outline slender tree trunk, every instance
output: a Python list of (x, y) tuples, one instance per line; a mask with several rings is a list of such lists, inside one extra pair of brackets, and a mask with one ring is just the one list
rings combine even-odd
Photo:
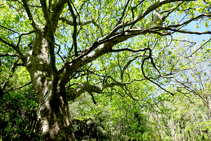
[(39, 105), (37, 113), (38, 118), (38, 122), (40, 125), (41, 132), (41, 136), (43, 141), (75, 141), (75, 138), (72, 126), (71, 117), (69, 111), (68, 105), (68, 101), (66, 100), (65, 85), (61, 87), (58, 83), (58, 75), (54, 73), (54, 72), (50, 64), (49, 59), (48, 52), (49, 44), (47, 40), (41, 36), (37, 36), (34, 42), (33, 47), (33, 51), (28, 55), (26, 67), (30, 74), (33, 86), (35, 90), (38, 99)]

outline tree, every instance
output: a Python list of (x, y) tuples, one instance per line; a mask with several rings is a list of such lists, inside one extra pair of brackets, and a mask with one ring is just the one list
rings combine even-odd
[[(168, 70), (162, 70), (162, 64), (166, 63), (159, 56), (166, 47), (170, 47), (172, 42), (176, 44), (178, 35), (187, 34), (195, 34), (199, 35), (211, 33), (208, 29), (209, 28), (210, 6), (210, 2), (206, 1), (176, 0), (149, 1), (145, 0), (125, 0), (120, 2), (111, 0), (81, 1), (59, 0), (38, 1), (28, 0), (9, 0), (7, 1), (2, 1), (0, 7), (2, 12), (0, 21), (1, 33), (0, 38), (1, 44), (0, 57), (1, 55), (3, 65), (8, 60), (14, 61), (13, 73), (15, 68), (21, 66), (26, 68), (30, 75), (32, 84), (37, 96), (39, 105), (37, 114), (41, 129), (41, 135), (43, 140), (75, 140), (71, 119), (68, 106), (68, 101), (73, 100), (80, 96), (82, 93), (87, 92), (94, 98), (92, 93), (101, 93), (106, 90), (110, 90), (114, 87), (119, 87), (126, 91), (130, 95), (127, 85), (134, 82), (148, 80), (163, 90), (168, 91), (160, 84), (177, 69), (173, 66)], [(187, 24), (202, 21), (207, 28), (201, 32), (186, 29)], [(141, 74), (138, 79), (131, 76), (129, 67), (133, 65), (141, 70)], [(8, 83), (2, 83), (0, 90), (1, 96), (8, 92)], [(9, 73), (8, 78), (13, 77)], [(176, 16), (175, 20), (172, 16)], [(158, 80), (162, 77), (164, 79)]]

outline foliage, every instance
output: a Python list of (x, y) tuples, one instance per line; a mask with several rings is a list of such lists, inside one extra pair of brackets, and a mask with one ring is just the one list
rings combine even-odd
[(4, 95), (0, 102), (1, 112), (0, 110), (1, 116), (0, 120), (1, 126), (1, 136), (2, 140), (40, 140), (40, 136), (39, 129), (36, 118), (37, 103), (36, 102), (35, 94), (31, 87), (28, 88), (28, 89), (16, 91), (17, 92), (11, 92), (9, 93)]

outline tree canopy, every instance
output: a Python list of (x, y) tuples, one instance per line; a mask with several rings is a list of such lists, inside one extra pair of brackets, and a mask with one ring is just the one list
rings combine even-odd
[[(211, 0), (200, 0), (196, 1), (190, 0), (124, 0), (120, 1), (108, 0), (49, 0), (45, 1), (25, 0), (1, 0), (0, 7), (1, 11), (0, 15), (0, 60), (1, 71), (0, 88), (1, 106), (10, 104), (20, 98), (24, 101), (18, 106), (23, 107), (11, 110), (20, 110), (20, 119), (30, 121), (31, 116), (36, 123), (32, 122), (33, 128), (26, 128), (37, 137), (40, 132), (42, 140), (75, 140), (74, 131), (81, 129), (73, 127), (72, 121), (80, 120), (86, 117), (92, 122), (93, 115), (83, 117), (84, 111), (91, 112), (105, 117), (94, 117), (98, 122), (102, 122), (109, 132), (101, 134), (102, 138), (109, 134), (112, 139), (123, 138), (128, 135), (125, 139), (144, 139), (144, 132), (149, 137), (154, 127), (159, 129), (163, 125), (168, 126), (164, 121), (159, 121), (165, 112), (170, 114), (167, 109), (173, 107), (180, 109), (172, 103), (166, 108), (168, 101), (177, 102), (185, 97), (192, 101), (205, 106), (210, 109), (209, 93), (210, 89), (210, 71), (205, 71), (210, 69), (210, 34)], [(98, 107), (98, 111), (85, 107), (79, 116), (76, 111), (81, 105), (74, 107), (74, 103), (82, 103), (92, 102)], [(34, 119), (34, 114), (25, 117), (23, 108), (28, 109), (23, 103), (30, 103), (33, 112), (37, 110), (37, 120)], [(143, 122), (148, 116), (152, 125), (157, 121), (158, 126), (150, 126)], [(170, 132), (166, 134), (177, 140), (173, 135), (176, 131), (172, 126)], [(4, 119), (8, 119), (14, 113), (8, 113), (9, 110), (4, 110), (7, 114)], [(159, 131), (156, 136), (164, 140), (163, 134)], [(172, 116), (170, 122), (177, 122), (176, 118)], [(124, 123), (126, 127), (121, 126), (117, 121)], [(75, 117), (80, 119), (71, 119), (70, 113)], [(4, 127), (9, 126), (10, 121), (5, 123)], [(125, 122), (135, 118), (135, 122)], [(82, 95), (88, 97), (83, 100)], [(134, 128), (135, 132), (128, 132)], [(108, 115), (102, 114), (108, 111)], [(181, 116), (184, 122), (185, 116)], [(111, 129), (116, 127), (120, 130)], [(36, 128), (37, 123), (40, 129)], [(188, 99), (183, 100), (188, 103)], [(175, 113), (171, 115), (181, 115)]]

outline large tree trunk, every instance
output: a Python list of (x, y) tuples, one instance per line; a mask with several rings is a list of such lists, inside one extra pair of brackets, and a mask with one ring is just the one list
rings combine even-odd
[(46, 100), (42, 102), (39, 102), (38, 116), (39, 118), (41, 129), (41, 135), (43, 140), (47, 140), (64, 141), (70, 141), (75, 140), (71, 119), (69, 111), (68, 104), (64, 97), (60, 95), (61, 96), (55, 97), (54, 96), (51, 98), (42, 98)]
[(58, 83), (58, 75), (54, 73), (49, 61), (48, 51), (49, 45), (48, 41), (44, 38), (38, 35), (33, 44), (33, 50), (28, 55), (26, 67), (30, 74), (33, 86), (36, 92), (39, 104), (37, 115), (41, 130), (41, 134), (42, 140), (47, 141), (74, 141), (75, 139), (70, 115), (68, 105), (68, 101), (66, 100), (65, 85), (61, 87)]
[(47, 76), (42, 74), (45, 74), (45, 72), (40, 72), (37, 76), (35, 72), (34, 74), (35, 78), (32, 78), (33, 82), (33, 85), (37, 93), (38, 100), (39, 104), (38, 111), (37, 110), (38, 121), (40, 125), (41, 130), (41, 134), (42, 140), (49, 141), (73, 141), (75, 140), (74, 133), (72, 126), (71, 117), (69, 111), (68, 105), (68, 101), (66, 99), (66, 94), (61, 92), (56, 91), (58, 92), (53, 91), (53, 87), (52, 86), (53, 80), (47, 80), (50, 78)]

